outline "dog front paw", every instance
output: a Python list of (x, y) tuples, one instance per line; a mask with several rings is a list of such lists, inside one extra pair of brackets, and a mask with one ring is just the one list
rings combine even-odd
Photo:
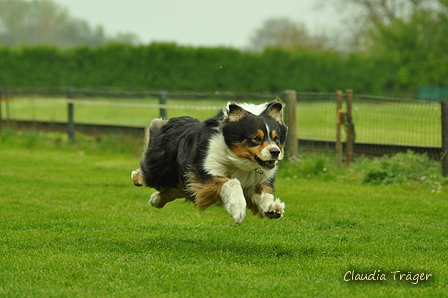
[(282, 217), (284, 212), (285, 206), (286, 205), (277, 198), (272, 204), (268, 206), (268, 208), (264, 211), (264, 215), (269, 218), (272, 219), (278, 219)]
[(230, 207), (232, 211), (230, 213), (231, 216), (234, 221), (235, 224), (241, 224), (245, 221), (246, 215), (246, 206), (245, 204), (241, 204), (241, 206), (234, 206)]
[(240, 224), (245, 221), (246, 215), (246, 206), (247, 206), (246, 202), (241, 185), (238, 179), (234, 178), (229, 180), (222, 185), (221, 189), (220, 194), (225, 210), (229, 213), (236, 224)]

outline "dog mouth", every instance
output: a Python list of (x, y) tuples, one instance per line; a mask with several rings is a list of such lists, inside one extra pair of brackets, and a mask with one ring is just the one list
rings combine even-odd
[(254, 158), (255, 160), (262, 168), (271, 169), (275, 168), (277, 160), (272, 160), (264, 161), (259, 158), (256, 155)]

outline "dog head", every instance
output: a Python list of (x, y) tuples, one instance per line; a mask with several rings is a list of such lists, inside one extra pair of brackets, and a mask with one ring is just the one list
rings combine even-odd
[(239, 158), (247, 159), (255, 164), (253, 165), (266, 169), (275, 169), (277, 161), (283, 159), (284, 155), (284, 148), (287, 132), (287, 127), (283, 124), (282, 117), (282, 112), (283, 104), (278, 101), (274, 101), (261, 105), (228, 103), (224, 111), (224, 120), (223, 133), (226, 144), (231, 151)]

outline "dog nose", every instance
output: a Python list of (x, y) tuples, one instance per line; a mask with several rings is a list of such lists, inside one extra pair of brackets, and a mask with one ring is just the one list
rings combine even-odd
[(272, 148), (274, 149), (270, 149), (270, 151), (269, 151), (273, 159), (274, 158), (278, 158), (279, 154), (280, 154), (280, 150), (277, 148)]

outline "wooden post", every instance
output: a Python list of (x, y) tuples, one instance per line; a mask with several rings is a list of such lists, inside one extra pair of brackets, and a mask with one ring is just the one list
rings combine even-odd
[(2, 120), (2, 105), (3, 99), (2, 95), (2, 91), (0, 88), (0, 128), (2, 128), (3, 121)]
[[(75, 141), (75, 133), (74, 114), (74, 106), (73, 102), (69, 101), (68, 104), (68, 119), (67, 123), (68, 127), (68, 137), (71, 143), (73, 144)], [(68, 99), (72, 99), (74, 98), (73, 89), (69, 88), (68, 91)]]
[(10, 113), (9, 98), (9, 90), (7, 85), (5, 85), (3, 89), (3, 97), (5, 102), (6, 116), (6, 120), (9, 121), (11, 120)]
[(441, 120), (442, 130), (442, 153), (441, 160), (443, 176), (448, 178), (448, 100), (442, 100), (441, 102), (442, 122)]
[(342, 139), (341, 135), (342, 131), (342, 124), (343, 126), (345, 117), (342, 108), (342, 101), (343, 95), (342, 90), (336, 90), (337, 109), (336, 140), (335, 149), (337, 154), (337, 158), (338, 164), (342, 164), (342, 158), (343, 154), (342, 145)]
[(297, 94), (295, 90), (285, 90), (283, 93), (283, 99), (285, 102), (286, 107), (285, 108), (285, 123), (288, 127), (288, 134), (285, 146), (286, 146), (286, 154), (288, 159), (292, 159), (297, 158), (298, 154), (298, 140), (297, 133), (296, 112), (296, 108)]
[(346, 90), (347, 98), (346, 97), (347, 103), (347, 120), (346, 118), (347, 126), (347, 165), (351, 165), (350, 164), (353, 160), (353, 156), (354, 134), (354, 130), (352, 112), (352, 100), (353, 90)]
[[(162, 105), (166, 105), (167, 103), (167, 95), (166, 91), (162, 90), (159, 93), (159, 104)], [(161, 107), (160, 110), (160, 118), (167, 119), (167, 112), (165, 107)]]

